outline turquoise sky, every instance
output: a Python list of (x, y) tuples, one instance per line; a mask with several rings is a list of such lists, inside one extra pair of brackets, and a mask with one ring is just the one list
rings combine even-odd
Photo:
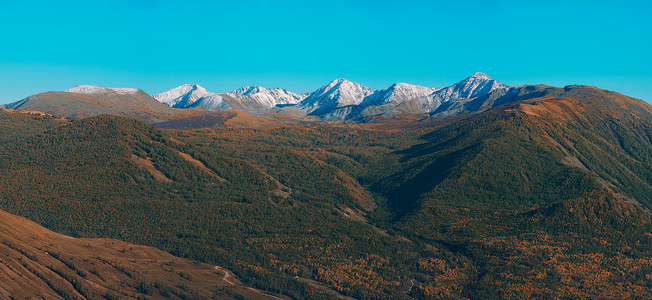
[(616, 91), (652, 102), (652, 1), (449, 1), (208, 1), (0, 1), (0, 104), (16, 101), (32, 94), (53, 90), (64, 90), (79, 84), (89, 84), (113, 87), (138, 87), (153, 95), (186, 83), (198, 83), (212, 92), (230, 91), (245, 85), (261, 85), (267, 87), (283, 87), (295, 92), (309, 92), (336, 78), (346, 78), (374, 88), (385, 88), (395, 82), (406, 82), (434, 87), (448, 86), (479, 70), (508, 85), (541, 84), (553, 85), (586, 84)]

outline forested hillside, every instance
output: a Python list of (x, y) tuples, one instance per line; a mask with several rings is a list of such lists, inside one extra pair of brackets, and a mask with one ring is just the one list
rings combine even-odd
[(295, 298), (330, 298), (343, 295), (359, 298), (519, 298), (523, 297), (620, 298), (652, 296), (652, 229), (649, 210), (652, 206), (652, 110), (648, 104), (618, 94), (587, 87), (569, 87), (559, 93), (500, 106), (483, 113), (416, 126), (330, 125), (249, 128), (157, 129), (126, 117), (104, 116), (58, 122), (55, 118), (0, 113), (0, 126), (11, 127), (13, 123), (28, 124), (0, 134), (0, 173), (1, 207), (62, 233), (87, 237), (110, 237), (154, 246), (174, 254), (228, 267), (250, 285)]

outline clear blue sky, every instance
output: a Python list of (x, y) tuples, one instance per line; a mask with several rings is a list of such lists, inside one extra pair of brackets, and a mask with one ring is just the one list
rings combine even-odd
[(151, 94), (159, 93), (185, 83), (198, 83), (213, 92), (225, 92), (247, 85), (283, 87), (296, 92), (312, 91), (331, 80), (342, 77), (375, 88), (385, 88), (396, 81), (443, 88), (480, 70), (509, 85), (542, 83), (551, 85), (586, 84), (617, 91), (652, 103), (652, 5), (650, 1), (454, 1), (338, 1), (199, 1), (189, 0), (155, 1), (22, 1), (0, 0), (0, 104), (16, 101), (35, 93), (53, 90), (64, 90), (79, 84), (140, 88)]

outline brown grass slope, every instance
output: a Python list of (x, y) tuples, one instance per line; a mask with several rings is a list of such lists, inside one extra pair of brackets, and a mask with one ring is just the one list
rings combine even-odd
[(6, 105), (5, 108), (14, 109), (27, 109), (61, 116), (72, 117), (88, 117), (103, 114), (109, 114), (129, 117), (141, 120), (148, 123), (161, 122), (168, 120), (184, 112), (181, 110), (171, 108), (161, 103), (142, 91), (132, 94), (120, 94), (116, 93), (98, 94), (92, 94), (61, 92), (50, 92), (42, 93), (28, 97), (20, 101)]
[(214, 266), (182, 259), (152, 247), (131, 244), (111, 239), (78, 239), (52, 232), (28, 220), (0, 210), (0, 282), (0, 299), (21, 298), (61, 299), (68, 298), (94, 299), (98, 298), (129, 299), (144, 297), (162, 298), (215, 297), (228, 299), (238, 297), (265, 299), (276, 298), (243, 286), (230, 271)]

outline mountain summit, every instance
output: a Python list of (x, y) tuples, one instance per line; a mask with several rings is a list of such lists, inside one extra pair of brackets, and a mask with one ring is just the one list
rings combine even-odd
[(458, 99), (469, 99), (479, 97), (487, 94), (495, 90), (506, 90), (510, 87), (495, 80), (483, 73), (477, 72), (471, 76), (449, 87), (441, 89), (434, 93), (432, 99), (436, 102), (442, 103), (445, 102)]
[(64, 91), (65, 92), (71, 93), (94, 94), (135, 94), (141, 91), (141, 90), (134, 88), (112, 88), (90, 85), (79, 85), (75, 87)]
[(409, 100), (425, 97), (439, 90), (438, 88), (427, 87), (406, 83), (396, 83), (388, 88), (379, 92), (376, 97), (369, 97), (360, 105), (367, 106), (385, 105), (388, 104), (393, 103), (397, 104)]
[(358, 105), (367, 97), (377, 92), (376, 90), (370, 88), (357, 83), (352, 82), (345, 79), (341, 78), (332, 81), (311, 94), (299, 104), (299, 107), (304, 110), (309, 114), (317, 115), (331, 111), (335, 108), (350, 105)]
[[(273, 88), (269, 89), (261, 86), (246, 86), (239, 89), (235, 90), (228, 94), (242, 101), (248, 101), (265, 108), (271, 108), (280, 105), (286, 105), (297, 104), (307, 96), (306, 94), (297, 94), (281, 88)], [(237, 97), (239, 96), (245, 96), (243, 97)]]
[(210, 92), (204, 88), (196, 84), (185, 84), (178, 87), (162, 93), (152, 96), (160, 102), (165, 104), (171, 107), (178, 108), (182, 108), (187, 107), (191, 105), (196, 101), (202, 97), (206, 95), (210, 94)]

